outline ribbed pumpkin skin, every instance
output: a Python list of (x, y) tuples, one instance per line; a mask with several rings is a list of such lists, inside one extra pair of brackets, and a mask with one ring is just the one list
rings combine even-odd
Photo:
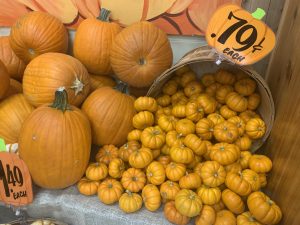
[(91, 130), (89, 122), (86, 116), (78, 109), (74, 107), (64, 112), (50, 107), (47, 104), (36, 109), (27, 119), (24, 123), (21, 130), (19, 140), (19, 148), (20, 156), (25, 162), (28, 167), (33, 180), (38, 186), (50, 189), (58, 189), (65, 188), (77, 182), (82, 177), (89, 162), (91, 143)]
[(110, 62), (110, 51), (113, 41), (117, 34), (121, 31), (121, 27), (116, 23), (105, 22), (95, 18), (89, 18), (80, 23), (80, 24), (76, 31), (73, 48), (74, 56), (78, 59), (84, 64), (88, 71), (94, 74), (108, 75), (108, 74), (112, 73), (112, 70)]
[(93, 143), (97, 145), (113, 144), (114, 145), (119, 146), (123, 145), (126, 141), (127, 135), (133, 128), (132, 123), (132, 119), (135, 113), (134, 108), (134, 99), (129, 96), (111, 88), (112, 87), (103, 87), (94, 91), (85, 101), (81, 109), (86, 113), (90, 121), (92, 128)]
[(0, 59), (0, 82), (1, 80), (0, 85), (0, 100), (5, 97), (10, 85), (10, 77), (7, 70), (5, 66)]
[(13, 51), (9, 43), (9, 37), (7, 36), (2, 36), (4, 37), (0, 37), (0, 58), (6, 67), (9, 74), (11, 78), (13, 78), (17, 80), (22, 81), (23, 73), (25, 69), (25, 65), (23, 61), (19, 59)]
[(0, 103), (0, 119), (1, 123), (0, 130), (0, 138), (3, 138), (7, 144), (17, 143), (21, 127), (26, 118), (27, 118), (34, 109), (34, 107), (29, 104), (29, 103), (22, 94), (17, 94), (6, 99)]
[(23, 92), (23, 88), (21, 83), (19, 81), (12, 79), (10, 79), (10, 85), (8, 91), (6, 93), (5, 98), (6, 98), (15, 94), (21, 93)]
[(151, 85), (152, 83), (160, 74), (171, 66), (173, 57), (171, 46), (165, 33), (149, 22), (143, 21), (132, 25), (122, 30), (115, 39), (111, 51), (111, 65), (118, 78), (132, 86), (137, 87), (146, 87)]
[(108, 86), (112, 87), (116, 86), (116, 83), (111, 77), (107, 76), (97, 75), (89, 74), (90, 78), (90, 92), (92, 92), (97, 89), (104, 86)]
[[(68, 98), (71, 105), (79, 106), (85, 99), (89, 93), (90, 86), (89, 81), (89, 75), (86, 69), (79, 60), (71, 56), (65, 54), (59, 53), (46, 53), (39, 56), (30, 62), (27, 66), (24, 73), (23, 82), (23, 88), (24, 94), (26, 98), (31, 104), (35, 106), (39, 106), (43, 104), (53, 102), (54, 98), (54, 94), (57, 88), (61, 87), (65, 87), (68, 93)], [(75, 85), (76, 78), (84, 85), (81, 92), (76, 94), (76, 89), (71, 87)]]
[(43, 12), (34, 11), (26, 14), (18, 19), (15, 23), (11, 28), (10, 39), (10, 43), (11, 47), (17, 56), (27, 64), (34, 58), (42, 54), (49, 52), (57, 52), (66, 53), (68, 46), (68, 34), (66, 29), (62, 23), (58, 19), (51, 15)]

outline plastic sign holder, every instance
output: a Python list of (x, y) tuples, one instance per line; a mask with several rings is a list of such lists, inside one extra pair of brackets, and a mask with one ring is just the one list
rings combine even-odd
[(219, 64), (225, 59), (235, 64), (242, 65), (248, 65), (253, 64), (263, 58), (272, 51), (275, 45), (276, 39), (274, 32), (261, 20), (265, 14), (264, 10), (258, 8), (255, 12), (251, 14), (237, 5), (231, 4), (226, 4), (218, 9), (211, 18), (206, 31), (206, 39), (208, 44), (215, 49), (220, 56), (219, 60), (215, 63)]

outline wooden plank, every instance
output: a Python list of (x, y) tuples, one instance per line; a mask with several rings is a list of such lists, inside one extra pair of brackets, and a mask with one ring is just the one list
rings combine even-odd
[(266, 152), (272, 159), (274, 164), (268, 186), (268, 190), (274, 200), (279, 204), (283, 211), (284, 215), (283, 220), (281, 224), (292, 225), (298, 225), (300, 220), (300, 203), (300, 194), (299, 190), (300, 182), (299, 176), (300, 166), (300, 134), (299, 130), (300, 126), (300, 94), (299, 90), (300, 86), (300, 52), (298, 47), (300, 38), (300, 6), (298, 0), (287, 0), (284, 9), (282, 19), (278, 33), (278, 45), (272, 57), (266, 78), (270, 86), (274, 98), (276, 111), (275, 123), (268, 142), (266, 146)]
[[(275, 33), (277, 32), (281, 16), (282, 10), (284, 5), (284, 1), (280, 0), (265, 0), (263, 1), (259, 0), (244, 0), (242, 4), (242, 6), (250, 12), (252, 12), (259, 7), (265, 10), (266, 11), (266, 15), (263, 19), (263, 20)], [(265, 73), (266, 73), (270, 58), (270, 56), (267, 56), (266, 58), (254, 65), (255, 70), (259, 73), (264, 77)]]

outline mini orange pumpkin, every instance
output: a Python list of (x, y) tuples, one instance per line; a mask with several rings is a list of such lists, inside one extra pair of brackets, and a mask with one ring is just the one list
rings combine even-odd
[(237, 116), (236, 116), (229, 118), (228, 121), (229, 122), (233, 123), (237, 127), (239, 135), (240, 136), (242, 136), (244, 134), (245, 128), (245, 124), (244, 120)]
[(174, 95), (177, 91), (178, 87), (178, 83), (177, 85), (176, 81), (172, 80), (170, 80), (166, 83), (165, 83), (162, 89), (163, 94), (168, 95)]
[(162, 184), (161, 183), (160, 189), (160, 193), (164, 201), (172, 200), (176, 200), (175, 199), (176, 194), (180, 191), (180, 187), (179, 187), (178, 183), (168, 180), (167, 181)]
[(181, 118), (186, 117), (186, 107), (185, 105), (177, 104), (178, 105), (174, 105), (174, 107), (172, 109), (172, 115), (176, 117)]
[(179, 183), (179, 185), (181, 189), (195, 189), (199, 188), (201, 184), (201, 180), (200, 176), (196, 173), (186, 173), (186, 175), (180, 178)]
[(141, 137), (141, 141), (144, 146), (153, 149), (158, 149), (162, 147), (164, 145), (165, 141), (165, 135), (164, 133), (159, 126), (154, 126), (156, 127), (148, 127), (142, 131)]
[(97, 192), (99, 184), (99, 181), (92, 181), (86, 178), (82, 178), (78, 183), (77, 186), (78, 189), (81, 194), (89, 196), (91, 195), (95, 195)]
[(225, 121), (225, 120), (220, 114), (216, 113), (211, 113), (213, 114), (210, 114), (206, 117), (209, 119), (215, 124), (213, 125), (217, 125)]
[(91, 180), (98, 181), (104, 179), (108, 174), (108, 170), (107, 166), (103, 163), (93, 163), (89, 165), (86, 171), (86, 177)]
[(106, 163), (104, 164), (109, 165), (110, 161), (114, 158), (117, 158), (118, 156), (118, 148), (113, 145), (103, 145), (105, 146), (101, 147), (96, 155), (96, 161)]
[(188, 102), (185, 107), (185, 113), (186, 118), (194, 122), (197, 122), (204, 117), (204, 108), (199, 104), (195, 101), (190, 101), (192, 102)]
[(143, 130), (144, 129), (148, 127), (153, 125), (154, 123), (154, 117), (152, 113), (147, 111), (142, 111), (134, 115), (132, 122), (133, 120), (133, 127), (139, 129)]
[(186, 135), (191, 134), (195, 132), (195, 125), (191, 120), (187, 119), (182, 119), (176, 122), (176, 131), (184, 136), (188, 136)]
[(165, 107), (171, 104), (171, 97), (168, 95), (163, 95), (159, 97), (156, 99), (156, 100), (159, 106)]
[(183, 215), (177, 210), (175, 206), (175, 202), (174, 201), (170, 201), (166, 203), (164, 207), (164, 215), (167, 219), (170, 222), (177, 225), (185, 225), (189, 223), (190, 219), (189, 217)]
[(267, 184), (267, 175), (264, 173), (260, 173), (259, 175), (258, 173), (260, 182), (262, 188), (266, 186)]
[(110, 161), (108, 171), (109, 175), (113, 178), (121, 178), (123, 173), (125, 170), (125, 165), (123, 161), (121, 161), (123, 160), (119, 158), (115, 158)]
[(233, 213), (228, 210), (222, 210), (218, 212), (217, 211), (216, 219), (214, 225), (235, 225), (236, 223), (236, 218)]
[(250, 149), (252, 144), (252, 142), (250, 138), (246, 135), (243, 136), (238, 138), (235, 142), (235, 144), (239, 147), (241, 151), (246, 151)]
[(219, 202), (221, 198), (221, 192), (219, 188), (217, 187), (209, 187), (205, 185), (202, 185), (201, 187), (197, 189), (197, 193), (198, 195), (201, 199), (203, 203), (204, 204), (209, 205), (213, 205)]
[(151, 184), (158, 185), (162, 184), (165, 180), (166, 176), (165, 174), (165, 170), (163, 166), (160, 162), (156, 161), (154, 161), (147, 167), (146, 171), (146, 175), (148, 179), (148, 180)]
[(165, 170), (167, 178), (172, 181), (179, 181), (181, 177), (183, 177), (185, 175), (186, 171), (186, 166), (184, 164), (174, 163), (176, 162), (172, 162), (168, 164)]
[(193, 151), (189, 148), (183, 145), (179, 146), (175, 146), (171, 147), (170, 152), (170, 156), (173, 161), (179, 163), (186, 163), (184, 164), (191, 163), (193, 161), (194, 155)]
[(212, 84), (207, 87), (206, 88), (205, 93), (212, 97), (215, 97), (217, 91), (221, 86), (221, 84), (217, 82), (216, 82)]
[(122, 159), (124, 162), (128, 162), (128, 161), (130, 154), (141, 147), (139, 143), (140, 142), (134, 141), (129, 141), (122, 146), (120, 148), (118, 152), (118, 157)]
[(128, 159), (129, 164), (133, 167), (136, 168), (140, 169), (145, 167), (150, 164), (150, 163), (153, 159), (153, 155), (151, 149), (143, 147), (141, 148), (136, 150), (131, 153)]
[(196, 75), (193, 71), (189, 71), (183, 74), (182, 75), (180, 78), (180, 82), (181, 86), (185, 88), (187, 85), (188, 84), (191, 82), (196, 80)]
[(141, 196), (139, 194), (130, 192), (129, 190), (125, 190), (127, 191), (123, 194), (121, 196), (119, 200), (119, 206), (124, 212), (128, 213), (132, 213), (138, 211), (142, 206), (143, 201)]
[(177, 119), (173, 116), (162, 115), (158, 120), (158, 124), (162, 130), (163, 129), (166, 132), (170, 131), (175, 129), (176, 125)]
[(140, 139), (140, 138), (142, 131), (137, 129), (133, 129), (135, 130), (130, 131), (127, 136), (127, 140), (130, 141), (139, 141)]
[(216, 187), (224, 183), (226, 177), (226, 173), (224, 168), (222, 165), (215, 161), (206, 161), (201, 168), (200, 172), (201, 174), (201, 178), (204, 184), (210, 187)]
[(118, 201), (120, 198), (123, 192), (123, 188), (120, 182), (114, 179), (109, 178), (105, 180), (99, 185), (98, 192), (98, 197), (100, 200), (102, 202), (106, 204), (112, 204)]
[(138, 112), (143, 111), (147, 111), (154, 112), (156, 111), (158, 107), (157, 103), (155, 99), (151, 97), (142, 96), (142, 97), (137, 98), (134, 103), (134, 106), (135, 108)]
[(193, 134), (189, 134), (184, 138), (183, 142), (188, 148), (192, 149), (194, 153), (198, 155), (202, 155), (206, 153), (207, 149), (207, 146), (205, 142), (200, 139), (197, 135)]
[(150, 211), (155, 211), (160, 207), (161, 203), (161, 197), (159, 189), (154, 185), (152, 184), (148, 184), (143, 188), (142, 192), (142, 196), (145, 207)]
[(220, 87), (216, 90), (216, 99), (219, 103), (224, 104), (227, 102), (225, 101), (228, 94), (233, 91), (233, 87), (229, 85), (224, 85)]
[(124, 172), (121, 179), (122, 186), (126, 189), (132, 192), (137, 192), (141, 191), (144, 186), (146, 182), (146, 177), (144, 173), (144, 172), (139, 169), (131, 168), (130, 168)]
[(230, 164), (226, 166), (225, 167), (226, 173), (231, 173), (229, 172), (237, 173), (241, 171), (242, 171), (242, 167), (240, 163), (239, 162), (235, 162), (235, 163)]
[(252, 155), (251, 152), (247, 151), (242, 151), (240, 155), (240, 157), (239, 162), (243, 169), (245, 169), (249, 168), (249, 159), (250, 159)]
[(252, 214), (248, 211), (246, 212), (245, 212), (237, 216), (237, 225), (262, 225), (261, 223), (256, 220)]
[(255, 154), (256, 155), (252, 155), (249, 160), (249, 168), (254, 171), (258, 173), (266, 173), (270, 171), (271, 171), (272, 167), (272, 162), (268, 157), (263, 155), (259, 155)]
[(214, 128), (214, 124), (210, 119), (204, 118), (198, 121), (196, 125), (196, 134), (201, 138), (206, 140), (210, 140), (213, 136)]
[(202, 203), (200, 197), (194, 192), (190, 190), (186, 189), (181, 189), (177, 194), (175, 198), (175, 206), (178, 211), (183, 215), (190, 217), (192, 217), (197, 216), (200, 212), (202, 208)]
[(160, 155), (157, 159), (157, 161), (161, 163), (165, 169), (167, 166), (171, 161), (171, 159), (169, 155)]
[(183, 66), (179, 68), (175, 71), (175, 74), (180, 77), (182, 75), (185, 73), (189, 72), (190, 71), (191, 71), (190, 67), (188, 65), (184, 65), (186, 66)]
[(243, 176), (241, 172), (237, 172), (239, 173), (228, 173), (226, 177), (225, 183), (228, 188), (236, 193), (241, 196), (246, 196), (250, 194), (252, 190), (249, 182), (243, 178)]
[(255, 171), (248, 169), (246, 169), (242, 171), (242, 175), (245, 180), (248, 181), (248, 182), (251, 186), (252, 192), (257, 191), (261, 188), (261, 184), (260, 181), (259, 176)]
[(216, 213), (213, 207), (207, 205), (203, 205), (203, 207), (199, 215), (199, 216), (196, 217), (195, 221), (195, 225), (210, 225), (214, 224), (216, 216)]
[(232, 212), (236, 214), (240, 214), (244, 212), (245, 208), (245, 205), (241, 197), (232, 191), (228, 189), (225, 189), (222, 193), (222, 200), (228, 209)]
[(118, 78), (132, 86), (137, 87), (146, 87), (151, 85), (155, 78), (159, 76), (160, 74), (171, 66), (173, 57), (172, 50), (166, 34), (151, 23), (146, 21), (142, 21), (134, 24), (122, 30), (115, 38), (110, 53), (110, 58), (112, 67)]
[(228, 94), (226, 98), (226, 104), (228, 107), (236, 112), (242, 112), (246, 110), (247, 110), (248, 102), (246, 98), (239, 94), (235, 92), (232, 92)]
[(260, 222), (264, 224), (268, 224), (272, 225), (277, 224), (279, 223), (282, 217), (282, 213), (281, 210), (274, 201), (273, 201), (266, 195), (262, 192), (254, 192), (249, 195), (249, 196), (247, 200), (247, 203), (249, 210), (254, 217)]
[(255, 112), (251, 110), (247, 110), (239, 114), (239, 117), (243, 119), (245, 122), (246, 123), (251, 119), (256, 118), (260, 118), (260, 116)]
[(237, 115), (237, 113), (229, 108), (227, 105), (223, 105), (220, 109), (220, 114), (226, 119), (228, 119)]
[(226, 85), (233, 85), (236, 79), (234, 75), (230, 72), (223, 69), (221, 69), (217, 71), (215, 75), (215, 80), (220, 83)]
[(241, 79), (235, 83), (234, 87), (236, 92), (244, 96), (249, 96), (254, 93), (254, 92), (256, 88), (256, 82), (250, 78), (243, 78), (245, 79)]
[(214, 129), (213, 134), (217, 141), (222, 142), (233, 143), (239, 136), (239, 131), (237, 127), (234, 123), (228, 121), (224, 121), (224, 122), (218, 124), (214, 126)]
[(197, 98), (197, 102), (203, 107), (205, 113), (208, 114), (215, 112), (217, 105), (217, 101), (212, 97), (206, 94), (202, 94)]
[(220, 143), (213, 145), (211, 149), (210, 156), (211, 159), (216, 161), (222, 165), (228, 165), (233, 163), (238, 160), (240, 156), (240, 152), (239, 148), (235, 145), (233, 144), (223, 143)]
[(201, 78), (201, 81), (204, 86), (207, 87), (216, 82), (215, 79), (214, 74), (208, 73), (204, 74), (203, 74)]
[(258, 139), (263, 137), (266, 131), (266, 126), (263, 120), (258, 118), (252, 118), (254, 119), (250, 119), (246, 124), (246, 129), (245, 127), (246, 133), (250, 138), (254, 139)]
[(161, 148), (161, 153), (165, 155), (169, 155), (170, 151), (170, 147), (166, 144), (162, 146), (164, 147)]
[(248, 109), (251, 110), (256, 110), (260, 104), (261, 100), (261, 98), (259, 94), (258, 93), (255, 93), (251, 94), (248, 98)]
[(203, 88), (202, 84), (197, 81), (193, 81), (189, 82), (186, 86), (185, 84), (184, 91), (184, 92), (187, 97), (191, 97), (190, 96), (199, 94), (204, 91), (204, 86)]
[(170, 131), (166, 134), (166, 143), (169, 147), (176, 146), (181, 146), (183, 143), (184, 139), (183, 135), (178, 133), (174, 130)]

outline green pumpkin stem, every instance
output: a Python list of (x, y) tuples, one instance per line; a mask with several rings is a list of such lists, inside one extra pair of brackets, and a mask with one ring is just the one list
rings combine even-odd
[(100, 15), (96, 18), (98, 19), (105, 22), (109, 22), (109, 16), (111, 12), (111, 11), (104, 8), (101, 8), (100, 13)]
[(70, 107), (68, 103), (68, 97), (67, 92), (64, 87), (61, 87), (57, 89), (55, 93), (55, 98), (53, 104), (49, 107), (55, 108), (64, 112), (67, 110), (70, 110)]
[(125, 94), (129, 94), (129, 89), (127, 84), (121, 81), (117, 81), (117, 85), (113, 88)]

